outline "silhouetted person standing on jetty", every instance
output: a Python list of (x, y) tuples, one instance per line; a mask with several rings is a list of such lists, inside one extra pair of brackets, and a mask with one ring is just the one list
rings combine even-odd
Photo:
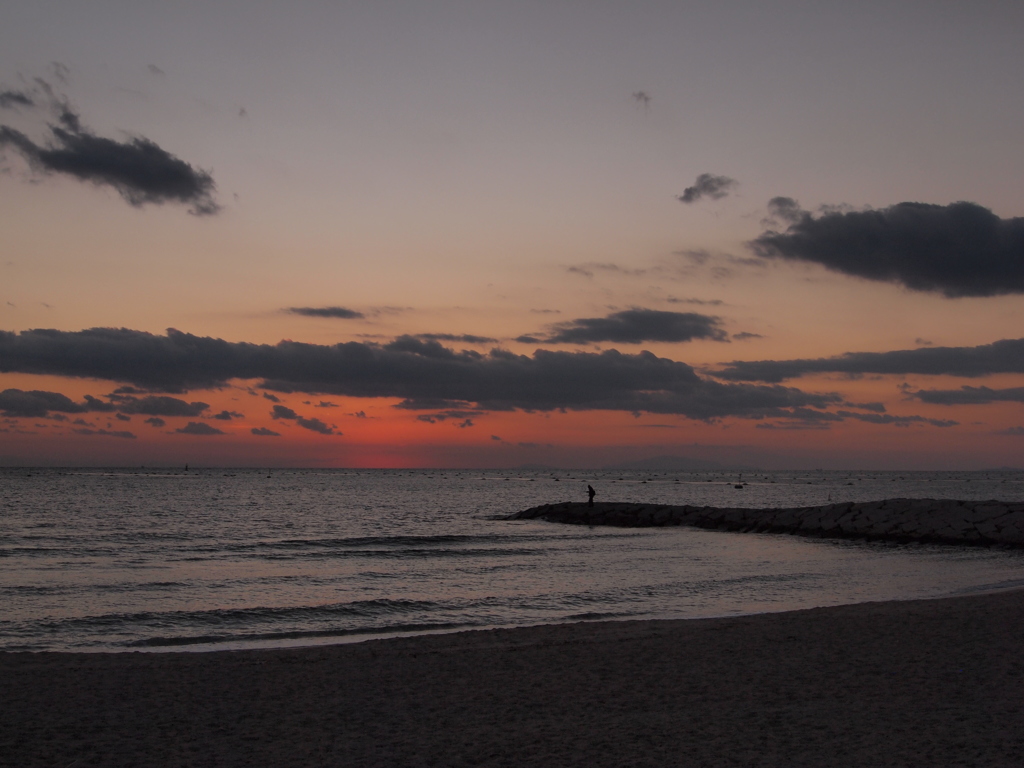
[(587, 488), (588, 490), (588, 506), (593, 508), (594, 504), (594, 498), (596, 494), (595, 490), (588, 484)]

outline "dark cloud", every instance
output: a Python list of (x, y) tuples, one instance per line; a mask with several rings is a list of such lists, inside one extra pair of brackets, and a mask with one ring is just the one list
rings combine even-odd
[(414, 355), (445, 360), (453, 360), (463, 357), (482, 359), (482, 354), (472, 351), (464, 350), (458, 353), (433, 340), (423, 340), (417, 337), (404, 335), (385, 345), (384, 349), (388, 351), (409, 353)]
[(275, 405), (272, 410), (270, 415), (274, 419), (294, 420), (300, 427), (323, 434), (335, 434), (334, 427), (328, 425), (316, 418), (304, 418), (298, 414), (292, 409), (282, 405)]
[(848, 353), (832, 358), (750, 361), (733, 361), (714, 374), (718, 378), (737, 381), (777, 382), (809, 374), (824, 373), (838, 373), (850, 375), (877, 374), (910, 375), (948, 375), (966, 377), (976, 377), (1000, 373), (1024, 373), (1024, 339), (1010, 339), (974, 347), (931, 347), (876, 353), (868, 352)]
[(415, 334), (415, 338), (423, 340), (441, 342), (443, 341), (461, 343), (475, 344), (496, 343), (498, 339), (470, 334), (425, 333), (422, 334)]
[(212, 418), (219, 420), (228, 421), (232, 420), (234, 418), (244, 418), (243, 414), (237, 412), (222, 410), (221, 412), (212, 416)]
[(340, 406), (332, 402), (326, 401), (321, 401), (313, 407), (320, 408), (335, 408)]
[(944, 206), (906, 201), (883, 209), (862, 211), (826, 210), (815, 216), (809, 212), (776, 206), (772, 213), (790, 225), (783, 231), (768, 230), (750, 244), (762, 258), (778, 258), (817, 263), (833, 271), (872, 280), (895, 283), (915, 291), (939, 293), (949, 298), (1024, 293), (1024, 218), (1002, 219), (984, 207), (970, 202), (959, 202)]
[(121, 413), (115, 413), (115, 418), (122, 421), (131, 421), (131, 417), (123, 414)]
[(89, 436), (105, 436), (129, 439), (136, 439), (136, 435), (129, 431), (113, 431), (105, 429), (97, 429), (81, 428), (72, 430), (74, 433)]
[(871, 424), (901, 427), (909, 427), (915, 425), (927, 425), (942, 428), (946, 428), (959, 425), (957, 421), (927, 418), (918, 415), (900, 416), (882, 413), (858, 413), (845, 410), (830, 411), (816, 411), (805, 408), (793, 408), (787, 413), (778, 414), (775, 418), (781, 418), (785, 421), (758, 424), (756, 428), (767, 429), (828, 429), (832, 424), (851, 419)]
[(261, 428), (253, 428), (250, 430), (253, 435), (260, 436), (280, 436), (280, 433), (274, 431), (267, 428), (259, 427)]
[(740, 332), (731, 335), (733, 339), (742, 341), (743, 340), (765, 338), (760, 334), (748, 332)]
[(1024, 426), (1014, 426), (1001, 430), (996, 431), (992, 434), (1004, 435), (1017, 436), (1024, 436)]
[(275, 395), (271, 393), (264, 392), (262, 397), (276, 403), (280, 402), (280, 399)]
[(8, 90), (0, 91), (0, 108), (27, 107), (36, 106), (33, 98), (27, 93), (23, 91)]
[(161, 418), (157, 417), (150, 417), (152, 418), (145, 419), (145, 423), (149, 424), (154, 427), (160, 428), (165, 426), (166, 424), (165, 420)]
[(840, 410), (835, 413), (843, 418), (853, 419), (872, 424), (892, 425), (900, 427), (909, 426), (913, 424), (925, 424), (942, 428), (957, 426), (959, 422), (951, 420), (946, 420), (923, 417), (918, 415), (902, 416), (880, 413), (856, 413)]
[(439, 410), (448, 409), (447, 412), (455, 413), (460, 409), (471, 409), (472, 403), (468, 401), (460, 401), (437, 398), (425, 397), (427, 398), (408, 398), (397, 404), (391, 407), (398, 409), (411, 410)]
[[(457, 410), (452, 409), (429, 414), (422, 414), (416, 417), (418, 420), (430, 423), (444, 422), (448, 419), (462, 419), (464, 423), (456, 426), (464, 426), (466, 421), (470, 422), (469, 426), (473, 425), (470, 417), (483, 415), (484, 411), (478, 410)], [(411, 409), (415, 406), (407, 402), (400, 404), (394, 407), (406, 409)]]
[[(316, 418), (308, 418), (298, 417), (295, 422), (301, 427), (322, 434), (329, 435), (336, 434), (333, 427), (328, 425)], [(336, 433), (339, 435), (342, 433)]]
[(130, 414), (173, 416), (198, 416), (209, 406), (201, 402), (188, 403), (175, 398), (159, 396), (149, 396), (142, 398), (113, 394), (108, 397), (114, 402), (108, 403), (87, 394), (83, 403), (76, 403), (61, 393), (8, 389), (0, 393), (0, 410), (6, 415), (29, 417), (45, 417), (49, 412), (66, 413), (101, 412), (108, 413), (119, 412), (114, 415), (121, 420), (130, 420)]
[(911, 396), (923, 402), (944, 405), (962, 405), (985, 404), (996, 402), (1019, 402), (1024, 403), (1024, 387), (997, 389), (982, 387), (963, 386), (959, 389), (949, 390), (922, 390), (911, 393)]
[(197, 401), (190, 403), (180, 399), (167, 396), (148, 396), (140, 398), (113, 394), (109, 397), (114, 401), (115, 407), (121, 411), (127, 413), (151, 416), (180, 417), (191, 417), (200, 416), (209, 407), (207, 403)]
[(799, 221), (806, 213), (795, 199), (788, 197), (778, 196), (769, 200), (767, 206), (769, 214), (768, 218), (762, 221), (762, 224), (766, 226), (777, 226), (781, 223), (793, 224)]
[(408, 338), (401, 344), (380, 345), (352, 342), (329, 346), (283, 341), (275, 345), (259, 345), (191, 335), (170, 329), (165, 337), (126, 329), (94, 329), (76, 332), (34, 330), (17, 333), (0, 331), (0, 371), (102, 379), (157, 392), (224, 387), (233, 379), (260, 380), (256, 386), (277, 392), (400, 399), (422, 409), (553, 411), (557, 410), (607, 410), (680, 414), (700, 420), (730, 416), (757, 417), (794, 406), (825, 407), (843, 402), (839, 395), (808, 393), (792, 387), (723, 383), (701, 377), (688, 365), (645, 352), (625, 354), (612, 350), (596, 353), (537, 350), (531, 357), (495, 348), (485, 355), (469, 351), (454, 352), (435, 343)]
[(543, 341), (550, 344), (611, 342), (636, 344), (650, 341), (669, 342), (684, 342), (696, 339), (708, 339), (718, 341), (728, 341), (728, 335), (720, 326), (720, 318), (694, 313), (683, 313), (646, 309), (633, 309), (619, 312), (603, 318), (583, 318), (553, 326), (553, 332)]
[(702, 173), (697, 178), (694, 185), (686, 188), (683, 193), (676, 198), (681, 202), (687, 204), (691, 204), (705, 197), (714, 200), (726, 197), (738, 184), (735, 180), (725, 176), (718, 176), (708, 173)]
[(337, 306), (329, 307), (293, 307), (283, 310), (289, 313), (303, 316), (346, 319), (358, 319), (366, 317), (363, 313), (353, 310)]
[(208, 436), (225, 434), (224, 432), (203, 422), (188, 422), (187, 426), (175, 430), (176, 433), (193, 435)]
[[(53, 121), (40, 128), (45, 134), (44, 142), (37, 143), (24, 133), (7, 125), (0, 125), (0, 149), (10, 148), (20, 153), (36, 172), (68, 175), (79, 180), (112, 187), (131, 205), (178, 203), (189, 205), (192, 213), (199, 215), (215, 214), (221, 209), (214, 198), (215, 186), (212, 176), (171, 154), (149, 139), (139, 136), (120, 141), (96, 135), (83, 127), (80, 117), (68, 104), (66, 99), (55, 94), (51, 86), (41, 79), (36, 79), (36, 88), (46, 99)], [(7, 91), (6, 95), (17, 103), (20, 92)], [(34, 102), (33, 94), (21, 93), (26, 98)]]
[(270, 415), (274, 419), (297, 419), (298, 417), (297, 413), (293, 410), (283, 405), (274, 405)]
[(98, 412), (113, 412), (118, 406), (103, 401), (90, 395), (84, 395), (86, 410)]
[(6, 417), (40, 418), (47, 416), (50, 412), (67, 413), (81, 413), (91, 410), (87, 404), (79, 404), (64, 395), (59, 393), (35, 390), (31, 391), (24, 391), (16, 389), (8, 389), (0, 392), (0, 413)]
[(879, 413), (884, 413), (886, 410), (886, 406), (880, 402), (856, 403), (844, 403), (844, 405), (862, 410), (866, 410)]

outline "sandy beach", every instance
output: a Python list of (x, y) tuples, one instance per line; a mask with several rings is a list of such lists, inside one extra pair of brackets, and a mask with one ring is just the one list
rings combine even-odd
[(1023, 765), (1024, 752), (1024, 590), (940, 600), (866, 604), (736, 618), (682, 621), (584, 623), (415, 637), (295, 650), (149, 654), (0, 653), (0, 764), (7, 766), (549, 766), (826, 766)]

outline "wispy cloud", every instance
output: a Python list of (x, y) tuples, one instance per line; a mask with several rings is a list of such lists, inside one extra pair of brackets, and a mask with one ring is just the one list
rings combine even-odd
[(338, 306), (329, 306), (327, 307), (291, 307), (284, 310), (285, 312), (302, 316), (313, 317), (345, 319), (360, 319), (366, 316), (361, 312)]
[(668, 297), (665, 302), (672, 304), (678, 304), (716, 306), (720, 306), (724, 304), (724, 301), (720, 299), (713, 299), (709, 300), (696, 298), (686, 298)]
[(628, 268), (614, 263), (606, 262), (588, 262), (575, 265), (570, 265), (565, 268), (568, 273), (580, 275), (587, 278), (593, 278), (596, 273), (603, 272), (623, 276), (644, 276), (649, 270), (642, 268)]
[(35, 106), (35, 102), (31, 95), (26, 91), (12, 90), (2, 90), (0, 93), (0, 108), (5, 109), (20, 107), (30, 107)]
[(738, 182), (729, 177), (707, 173), (701, 173), (692, 186), (687, 187), (681, 195), (677, 196), (677, 200), (685, 204), (692, 204), (704, 198), (715, 200), (722, 199), (738, 186)]

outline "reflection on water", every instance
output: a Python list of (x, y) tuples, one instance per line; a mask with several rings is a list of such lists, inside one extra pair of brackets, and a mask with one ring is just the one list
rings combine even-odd
[(345, 471), (195, 471), (191, 472), (2, 470), (3, 493), (0, 523), (0, 648), (105, 650), (214, 647), (335, 641), (366, 635), (599, 618), (698, 617), (889, 599), (937, 596), (1024, 583), (1024, 552), (813, 540), (778, 535), (732, 534), (683, 528), (641, 529), (586, 528), (498, 518), (539, 503), (586, 499), (586, 484), (594, 484), (600, 499), (758, 507), (793, 506), (899, 497), (992, 498), (1012, 501), (1024, 498), (1023, 473), (717, 473)]

